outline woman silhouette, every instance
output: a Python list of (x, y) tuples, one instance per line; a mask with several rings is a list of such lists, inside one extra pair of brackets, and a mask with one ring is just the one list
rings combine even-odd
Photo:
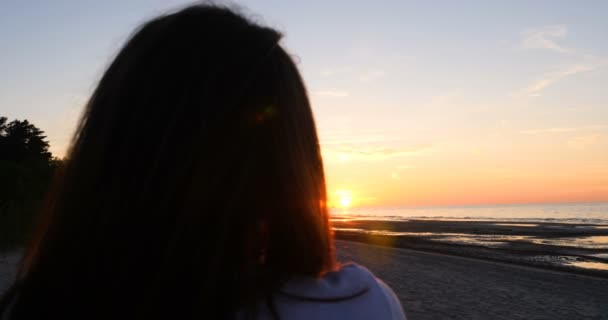
[(253, 23), (231, 10), (212, 5), (196, 5), (146, 22), (129, 40), (105, 72), (88, 103), (69, 152), (67, 165), (50, 193), (36, 231), (19, 268), (17, 279), (0, 304), (1, 319), (339, 319), (404, 319), (403, 311), (393, 292), (366, 269), (354, 264), (338, 265), (335, 260), (328, 213), (322, 161), (313, 117), (302, 78), (287, 52), (279, 45), (280, 33)]

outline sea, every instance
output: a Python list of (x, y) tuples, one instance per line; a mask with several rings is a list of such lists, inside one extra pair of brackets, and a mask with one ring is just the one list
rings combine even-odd
[(379, 207), (357, 208), (332, 208), (331, 213), (335, 219), (344, 216), (386, 220), (430, 219), (435, 220), (475, 220), (525, 222), (544, 222), (589, 224), (608, 225), (608, 202), (592, 202), (588, 203), (531, 204), (472, 205), (468, 206), (439, 206), (417, 207)]

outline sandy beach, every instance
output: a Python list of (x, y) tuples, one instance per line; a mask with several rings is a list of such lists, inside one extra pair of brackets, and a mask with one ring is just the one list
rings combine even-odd
[[(405, 249), (384, 247), (354, 242), (337, 240), (339, 261), (354, 261), (364, 265), (391, 286), (401, 300), (409, 319), (415, 320), (436, 319), (608, 319), (608, 279), (481, 260)], [(19, 252), (15, 251), (7, 254), (0, 254), (0, 293), (5, 290), (13, 278), (15, 265), (19, 258)]]
[(8, 252), (0, 252), (0, 294), (4, 293), (6, 289), (10, 286), (14, 278), (16, 270), (16, 266), (19, 260), (22, 251), (10, 251)]
[(409, 318), (414, 320), (429, 319), (608, 319), (608, 279), (481, 260), (405, 249), (384, 247), (345, 241), (337, 241), (339, 260), (344, 261), (355, 261), (364, 265), (391, 286), (400, 298)]
[(608, 226), (588, 223), (526, 222), (528, 223), (495, 220), (491, 221), (459, 220), (418, 220), (414, 219), (400, 220), (336, 219), (333, 224), (337, 239), (374, 244), (396, 248), (411, 249), (419, 251), (432, 252), (535, 267), (563, 271), (608, 278)]

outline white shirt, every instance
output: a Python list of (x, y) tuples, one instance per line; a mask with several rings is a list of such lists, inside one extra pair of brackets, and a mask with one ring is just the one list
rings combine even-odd
[[(406, 320), (405, 315), (399, 300), (391, 289), (383, 282), (362, 266), (352, 263), (344, 264), (338, 271), (328, 273), (322, 278), (299, 278), (291, 280), (274, 296), (276, 310), (281, 320), (340, 319)], [(257, 319), (274, 319), (265, 304), (260, 304)]]

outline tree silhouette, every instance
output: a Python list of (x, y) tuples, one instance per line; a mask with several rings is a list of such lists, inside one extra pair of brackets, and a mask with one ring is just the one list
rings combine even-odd
[(28, 231), (34, 216), (47, 189), (55, 168), (60, 164), (60, 160), (54, 159), (49, 151), (49, 144), (43, 131), (26, 120), (14, 120), (9, 123), (7, 117), (0, 117), (0, 249), (11, 244), (18, 244), (26, 239)]
[(51, 154), (48, 150), (49, 146), (43, 131), (38, 128), (26, 120), (21, 121), (17, 120), (7, 123), (7, 117), (0, 117), (0, 160), (8, 161), (16, 163), (25, 163), (50, 164)]

